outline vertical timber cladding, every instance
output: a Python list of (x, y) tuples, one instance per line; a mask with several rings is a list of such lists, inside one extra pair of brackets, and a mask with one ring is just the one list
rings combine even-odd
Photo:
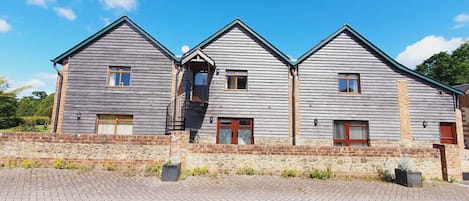
[[(124, 21), (84, 48), (71, 57), (69, 64), (69, 72), (62, 131), (68, 133), (95, 133), (96, 114), (110, 114), (133, 115), (133, 134), (164, 134), (166, 109), (171, 97), (171, 83), (173, 63), (172, 58), (151, 42), (130, 24)], [(131, 68), (130, 83), (129, 87), (107, 87), (108, 70), (110, 66), (123, 66)], [(80, 111), (81, 119), (77, 120), (76, 115)]]
[[(439, 122), (455, 122), (452, 94), (434, 86), (420, 79), (399, 70), (380, 56), (349, 31), (344, 30), (329, 41), (299, 64), (299, 74), (301, 78), (300, 91), (300, 129), (302, 138), (331, 139), (333, 131), (333, 120), (362, 120), (369, 121), (370, 137), (371, 144), (375, 140), (401, 140), (400, 112), (399, 113), (397, 80), (407, 80), (410, 126), (409, 133), (412, 132), (411, 139), (423, 141), (439, 141), (438, 128)], [(361, 94), (340, 94), (338, 90), (337, 73), (360, 73)], [(428, 122), (428, 127), (423, 129), (422, 124), (424, 120)], [(313, 122), (316, 117), (319, 124), (315, 127)], [(411, 137), (406, 135), (405, 139)]]
[[(224, 33), (219, 37), (204, 47), (202, 47), (202, 51), (212, 58), (216, 63), (216, 68), (220, 71), (219, 75), (214, 75), (211, 82), (209, 92), (209, 103), (201, 128), (198, 133), (202, 136), (213, 136), (213, 143), (215, 143), (216, 129), (216, 121), (211, 124), (209, 120), (212, 116), (215, 120), (219, 117), (236, 118), (254, 118), (254, 142), (256, 145), (256, 138), (269, 137), (274, 137), (284, 139), (288, 139), (289, 131), (291, 123), (289, 121), (289, 66), (258, 41), (240, 25), (236, 25)], [(248, 75), (247, 90), (225, 90), (225, 74), (226, 70), (247, 70)]]

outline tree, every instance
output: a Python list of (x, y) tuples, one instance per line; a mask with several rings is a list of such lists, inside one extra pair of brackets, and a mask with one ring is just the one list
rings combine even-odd
[(46, 116), (51, 117), (53, 108), (54, 98), (54, 93), (47, 95), (47, 97), (46, 97), (41, 101), (37, 107), (37, 109), (34, 115), (37, 116)]
[(460, 84), (469, 83), (469, 41), (464, 43), (451, 54), (449, 54), (446, 52), (442, 52), (435, 54), (417, 66), (415, 70), (420, 73), (431, 78), (438, 80), (446, 84), (451, 85), (456, 85)]
[(43, 98), (44, 100), (47, 96), (47, 93), (43, 91), (33, 91), (32, 94), (36, 97), (42, 100)]

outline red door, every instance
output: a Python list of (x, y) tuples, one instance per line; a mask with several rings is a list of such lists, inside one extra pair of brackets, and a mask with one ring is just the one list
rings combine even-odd
[(455, 124), (453, 123), (446, 123), (442, 122), (441, 124), (440, 122), (440, 142), (443, 144), (457, 144), (456, 132)]

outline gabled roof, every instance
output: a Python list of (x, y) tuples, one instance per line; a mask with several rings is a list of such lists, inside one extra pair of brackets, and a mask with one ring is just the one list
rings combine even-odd
[(453, 88), (455, 88), (461, 91), (466, 92), (469, 94), (469, 82), (468, 84), (464, 84), (458, 85), (453, 86)]
[(205, 62), (209, 63), (211, 66), (215, 66), (215, 61), (212, 59), (207, 55), (200, 49), (196, 49), (195, 51), (192, 51), (192, 53), (187, 55), (181, 60), (181, 64), (183, 65), (191, 61), (194, 57), (198, 56), (202, 58)]
[(331, 35), (325, 39), (301, 56), (294, 64), (296, 66), (304, 61), (331, 41), (343, 32), (347, 31), (357, 38), (369, 48), (371, 49), (390, 63), (399, 70), (412, 75), (425, 81), (454, 93), (460, 95), (465, 94), (459, 90), (447, 85), (420, 74), (414, 71), (399, 63), (385, 53), (357, 32), (351, 27), (347, 23)]
[(168, 49), (160, 43), (148, 33), (145, 31), (134, 22), (130, 18), (126, 16), (121, 17), (92, 35), (79, 43), (70, 49), (50, 61), (56, 63), (60, 63), (61, 65), (63, 60), (71, 55), (75, 54), (75, 53), (93, 42), (98, 39), (109, 31), (117, 27), (123, 23), (127, 23), (141, 34), (147, 39), (154, 45), (159, 48), (169, 57), (175, 60), (177, 60), (174, 54)]
[(200, 43), (193, 48), (182, 56), (183, 60), (187, 55), (190, 55), (195, 51), (198, 49), (201, 49), (218, 38), (222, 35), (228, 30), (236, 26), (239, 26), (245, 30), (250, 34), (257, 40), (259, 41), (275, 54), (281, 58), (285, 63), (291, 66), (293, 66), (291, 60), (282, 52), (265, 39), (244, 23), (239, 19), (237, 18), (228, 24), (218, 31), (216, 32)]

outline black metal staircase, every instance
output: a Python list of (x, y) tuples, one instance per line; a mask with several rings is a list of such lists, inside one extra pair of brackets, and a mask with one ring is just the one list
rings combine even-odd
[(178, 97), (169, 103), (166, 109), (166, 129), (165, 127), (166, 134), (168, 134), (172, 131), (177, 130), (185, 130), (185, 124), (186, 106), (186, 102), (183, 97)]

